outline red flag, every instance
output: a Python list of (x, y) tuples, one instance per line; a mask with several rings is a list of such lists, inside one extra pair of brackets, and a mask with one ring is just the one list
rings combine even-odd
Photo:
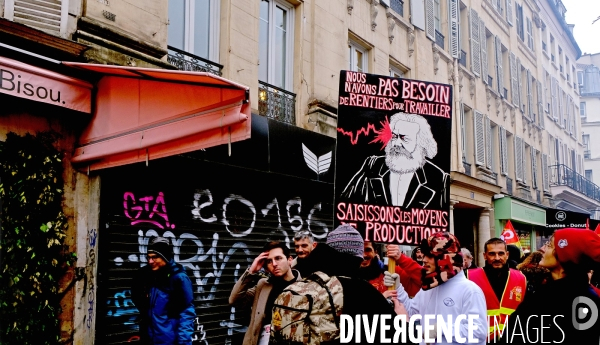
[(502, 234), (501, 237), (505, 242), (507, 244), (512, 244), (516, 245), (521, 251), (521, 244), (518, 236), (510, 220), (507, 220), (507, 222), (505, 226)]

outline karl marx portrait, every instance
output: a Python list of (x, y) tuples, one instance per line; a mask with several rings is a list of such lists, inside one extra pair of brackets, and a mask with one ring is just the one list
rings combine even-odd
[(342, 199), (357, 203), (363, 203), (400, 206), (404, 208), (426, 208), (439, 209), (445, 207), (448, 201), (449, 181), (449, 175), (429, 160), (437, 155), (437, 144), (432, 134), (430, 125), (423, 116), (399, 112), (391, 116), (390, 120), (391, 138), (386, 145), (384, 156), (370, 156), (364, 162), (360, 170), (354, 175), (341, 194)]

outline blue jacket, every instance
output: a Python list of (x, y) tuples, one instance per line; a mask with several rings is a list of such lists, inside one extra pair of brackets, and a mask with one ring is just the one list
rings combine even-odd
[(196, 315), (193, 300), (192, 282), (185, 272), (184, 267), (171, 260), (166, 266), (156, 271), (152, 271), (148, 265), (139, 269), (132, 288), (132, 300), (141, 313), (140, 330), (141, 340), (153, 345), (191, 345), (194, 331), (194, 322)]

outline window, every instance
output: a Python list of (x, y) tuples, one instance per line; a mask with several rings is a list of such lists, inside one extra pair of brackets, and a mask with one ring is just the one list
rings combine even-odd
[(368, 72), (367, 55), (367, 51), (356, 43), (351, 40), (348, 46), (349, 48), (349, 70), (356, 72)]
[(593, 181), (593, 175), (592, 170), (585, 170), (585, 178), (589, 181)]
[(434, 24), (435, 30), (441, 33), (442, 32), (441, 28), (441, 24), (440, 17), (441, 11), (440, 0), (434, 0)]
[(527, 45), (533, 52), (534, 50), (534, 46), (533, 31), (532, 22), (530, 18), (526, 18), (527, 39)]
[(583, 71), (577, 71), (577, 79), (578, 83), (580, 86), (581, 87), (583, 86), (583, 82), (584, 80), (583, 75)]
[(168, 31), (168, 45), (205, 59), (213, 61), (218, 61), (219, 5), (220, 1), (212, 0), (170, 0), (168, 4), (168, 14), (169, 18)]
[(586, 111), (586, 102), (580, 102), (580, 115), (581, 117), (585, 117), (587, 116)]
[(277, 87), (289, 90), (293, 88), (292, 72), (293, 64), (293, 7), (286, 3), (273, 0), (261, 0), (260, 5), (259, 48), (259, 80), (273, 85)]
[(398, 68), (391, 65), (389, 69), (391, 78), (392, 77), (399, 78), (404, 78), (405, 75), (403, 71), (402, 71)]
[(584, 149), (584, 158), (586, 159), (590, 159), (591, 157), (590, 147), (589, 146), (590, 138), (589, 134), (585, 134), (581, 136), (583, 137), (582, 138)]
[(520, 39), (524, 42), (525, 40), (524, 35), (523, 10), (522, 6), (515, 2), (516, 6), (516, 22), (517, 34)]
[(18, 0), (7, 0), (2, 2), (4, 13), (4, 19), (29, 26), (55, 36), (59, 36), (63, 38), (67, 38), (67, 22), (69, 15), (69, 1), (40, 1)]

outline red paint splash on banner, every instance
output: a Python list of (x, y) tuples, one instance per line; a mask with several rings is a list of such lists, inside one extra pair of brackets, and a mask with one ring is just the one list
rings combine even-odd
[(346, 131), (342, 128), (337, 128), (337, 131), (341, 133), (346, 136), (350, 136), (350, 141), (352, 145), (357, 145), (360, 135), (369, 136), (372, 130), (376, 135), (375, 139), (374, 139), (368, 143), (382, 143), (382, 146), (381, 150), (383, 150), (392, 137), (392, 131), (389, 122), (388, 118), (386, 116), (385, 120), (380, 122), (381, 126), (381, 129), (376, 129), (374, 124), (368, 123), (366, 127), (361, 128), (355, 132), (353, 131)]
[(375, 132), (377, 135), (375, 139), (370, 142), (371, 143), (376, 143), (378, 142), (382, 144), (382, 146), (381, 150), (383, 150), (392, 137), (392, 132), (388, 118), (383, 119), (385, 120), (380, 122), (382, 126), (382, 127), (379, 131), (375, 130)]

